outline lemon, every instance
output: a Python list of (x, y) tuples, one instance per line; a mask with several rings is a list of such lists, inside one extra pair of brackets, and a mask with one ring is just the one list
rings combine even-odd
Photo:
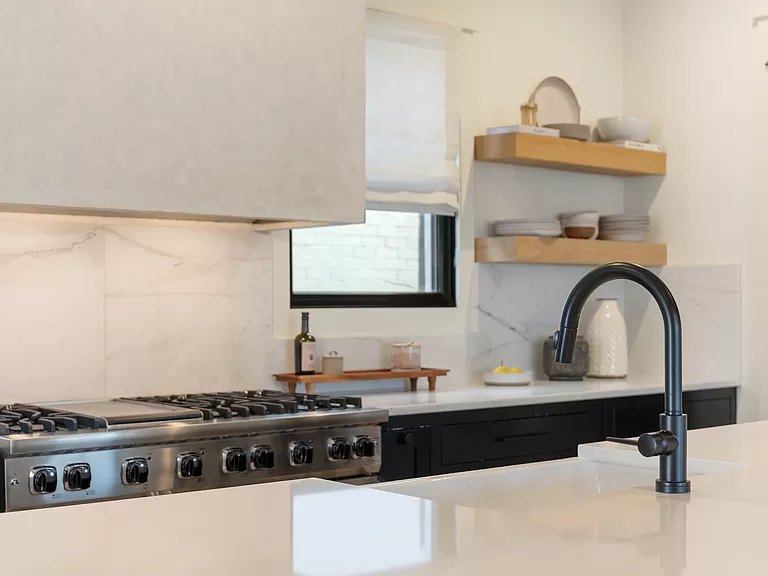
[(493, 373), (498, 374), (521, 374), (523, 371), (519, 368), (515, 367), (511, 368), (507, 367), (502, 364), (493, 370)]

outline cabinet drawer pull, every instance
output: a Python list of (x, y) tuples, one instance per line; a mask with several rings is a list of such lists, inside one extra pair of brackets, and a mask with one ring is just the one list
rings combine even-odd
[(494, 438), (494, 442), (506, 442), (506, 441), (522, 439), (536, 437), (545, 436), (549, 434), (548, 432), (539, 432), (535, 433), (523, 434), (518, 434), (506, 436), (501, 436)]

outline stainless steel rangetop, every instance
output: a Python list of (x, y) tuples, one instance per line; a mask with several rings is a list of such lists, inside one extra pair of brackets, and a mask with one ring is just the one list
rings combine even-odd
[(381, 423), (389, 418), (385, 409), (363, 409), (360, 398), (319, 395), (293, 394), (265, 390), (254, 391), (130, 398), (72, 402), (61, 402), (0, 406), (0, 454), (13, 455), (53, 453), (72, 450), (101, 449), (159, 442), (173, 442), (233, 435)]
[(316, 394), (289, 394), (272, 390), (158, 396), (109, 400), (0, 405), (0, 513), (98, 501), (210, 489), (298, 478), (358, 479), (376, 476), (381, 466), (381, 424), (389, 418), (385, 409), (363, 409), (361, 398)]

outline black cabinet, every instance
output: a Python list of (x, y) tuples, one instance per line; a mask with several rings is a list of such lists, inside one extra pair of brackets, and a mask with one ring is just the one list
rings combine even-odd
[[(527, 409), (515, 409), (506, 414), (507, 418), (442, 425), (440, 456), (443, 466), (449, 466), (548, 454), (572, 450), (575, 444), (600, 440), (603, 435), (602, 411), (600, 403), (590, 403), (575, 402), (570, 404), (542, 406), (532, 413)], [(494, 414), (478, 412), (477, 416), (488, 418)]]
[[(619, 398), (607, 400), (607, 432), (609, 436), (634, 437), (644, 433), (657, 430), (659, 426), (659, 415), (664, 410), (663, 394), (656, 395)], [(683, 410), (688, 416), (688, 430), (727, 425), (736, 423), (736, 389), (715, 390), (687, 392), (683, 393)]]
[[(449, 412), (392, 417), (382, 430), (382, 460), (381, 479), (387, 481), (572, 457), (577, 456), (577, 445), (602, 441), (607, 436), (631, 437), (659, 429), (659, 415), (663, 410), (663, 394), (601, 400)], [(736, 388), (684, 393), (684, 409), (689, 418), (689, 429), (718, 426), (736, 423)]]
[(386, 481), (390, 481), (427, 476), (431, 474), (431, 444), (429, 427), (414, 428), (386, 429), (382, 432), (382, 465), (379, 478)]
[(643, 433), (657, 431), (659, 427), (659, 416), (663, 409), (663, 395), (653, 395), (651, 396), (643, 396), (609, 399), (607, 403), (607, 435), (623, 438), (638, 436)]
[(688, 416), (688, 426), (690, 430), (735, 424), (737, 420), (737, 401), (735, 388), (695, 392), (688, 392), (683, 394), (684, 411)]

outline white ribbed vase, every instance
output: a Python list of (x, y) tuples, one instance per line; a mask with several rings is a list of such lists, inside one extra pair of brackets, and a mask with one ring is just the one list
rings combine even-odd
[(589, 346), (589, 372), (587, 376), (601, 378), (622, 378), (628, 375), (628, 359), (627, 328), (616, 299), (598, 299), (599, 307), (588, 328), (587, 335)]

